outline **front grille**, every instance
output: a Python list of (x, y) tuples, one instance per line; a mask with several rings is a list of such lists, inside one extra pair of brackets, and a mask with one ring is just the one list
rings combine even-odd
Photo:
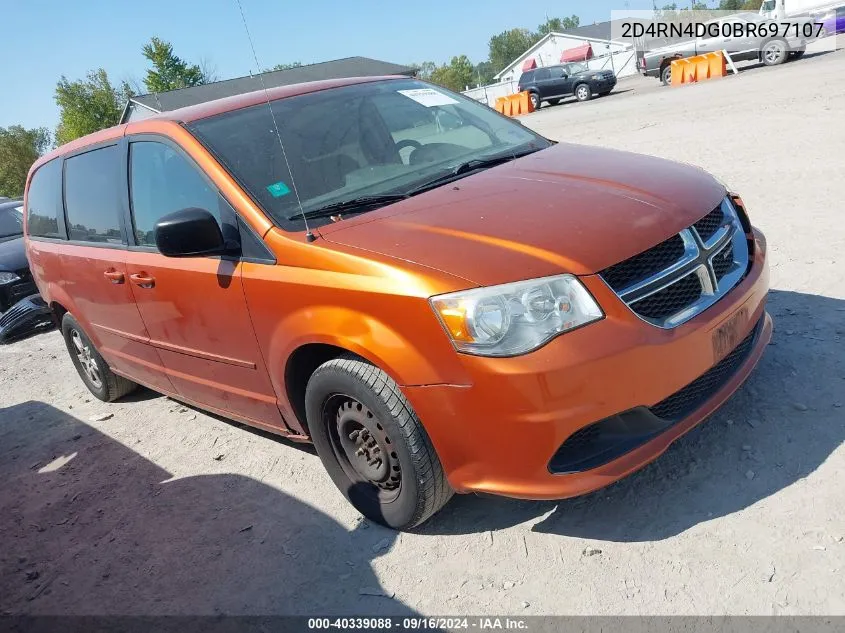
[(722, 224), (724, 219), (724, 214), (720, 205), (693, 225), (700, 238), (705, 242), (711, 238), (718, 230)]
[(718, 254), (713, 257), (712, 262), (713, 271), (718, 282), (730, 271), (730, 270), (734, 262), (732, 244), (728, 242)]
[(681, 280), (630, 305), (639, 314), (647, 318), (661, 321), (689, 306), (702, 295), (702, 285), (696, 273), (691, 273)]
[(727, 197), (722, 203), (688, 228), (647, 250), (603, 270), (599, 274), (609, 286), (636, 314), (653, 325), (664, 328), (677, 327), (712, 305), (739, 283), (747, 270), (750, 260), (748, 242), (733, 203)]
[(650, 408), (651, 412), (658, 417), (670, 421), (676, 421), (685, 417), (691, 413), (707, 400), (720, 388), (729, 381), (749, 355), (756, 337), (762, 325), (762, 318), (749, 335), (744, 339), (726, 357), (697, 379), (677, 392)]
[(619, 292), (629, 285), (642, 281), (666, 268), (681, 259), (685, 251), (683, 239), (676, 234), (656, 246), (602, 271), (601, 275), (613, 290)]

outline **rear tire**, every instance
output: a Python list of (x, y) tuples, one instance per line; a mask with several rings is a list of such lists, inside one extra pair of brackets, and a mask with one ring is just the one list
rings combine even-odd
[(357, 510), (373, 521), (403, 531), (420, 525), (446, 504), (453, 494), (435, 450), (419, 419), (396, 384), (385, 372), (353, 355), (344, 355), (323, 364), (313, 373), (306, 388), (305, 403), (308, 426), (316, 451), (336, 486)]
[(664, 66), (660, 73), (660, 79), (663, 84), (667, 86), (671, 84), (671, 64), (667, 64), (669, 65)]
[(574, 87), (574, 95), (579, 102), (589, 101), (592, 97), (592, 90), (589, 85), (585, 83), (581, 83)]
[(764, 65), (769, 66), (779, 65), (787, 61), (789, 57), (789, 48), (787, 42), (781, 39), (773, 39), (766, 43), (761, 50), (761, 55)]
[(66, 313), (62, 319), (61, 330), (72, 361), (81, 379), (92, 394), (99, 399), (106, 402), (112, 402), (128, 394), (138, 388), (137, 384), (112, 372), (107, 364), (77, 321), (70, 313)]
[(529, 98), (531, 102), (532, 106), (534, 110), (539, 110), (541, 107), (541, 102), (538, 94), (533, 92), (529, 92)]

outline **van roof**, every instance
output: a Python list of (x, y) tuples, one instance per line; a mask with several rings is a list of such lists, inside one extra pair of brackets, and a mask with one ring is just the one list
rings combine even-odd
[[(167, 120), (182, 123), (187, 123), (274, 100), (297, 96), (324, 90), (378, 81), (410, 79), (403, 75), (379, 76), (333, 79), (280, 86), (223, 98), (153, 115), (142, 121), (157, 120)], [(98, 131), (74, 140), (55, 149), (39, 158), (30, 169), (30, 173), (48, 161), (87, 146), (121, 137), (126, 133), (126, 129), (138, 123), (129, 122)]]

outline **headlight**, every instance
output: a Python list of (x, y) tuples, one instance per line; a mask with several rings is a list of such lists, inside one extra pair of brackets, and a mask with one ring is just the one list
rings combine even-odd
[(592, 81), (593, 80), (597, 80), (602, 79), (602, 75), (600, 74), (595, 74), (591, 76)]
[(526, 353), (539, 347), (559, 334), (603, 318), (603, 313), (593, 298), (576, 277), (567, 274), (556, 276), (435, 296), (429, 300), (458, 351), (484, 356), (512, 356)]
[(0, 285), (14, 282), (20, 279), (18, 275), (13, 272), (8, 272), (2, 271), (4, 272), (0, 272)]

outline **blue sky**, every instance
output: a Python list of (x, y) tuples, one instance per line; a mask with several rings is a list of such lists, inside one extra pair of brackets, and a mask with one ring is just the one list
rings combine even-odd
[[(194, 63), (205, 57), (222, 79), (248, 74), (255, 66), (235, 0), (143, 0), (112, 2), (101, 0), (0, 0), (4, 29), (0, 66), (0, 127), (14, 125), (55, 127), (59, 115), (52, 96), (57, 81), (63, 73), (70, 79), (82, 78), (89, 70), (104, 66), (113, 82), (133, 78), (142, 80), (146, 66), (140, 50), (153, 34), (173, 43), (176, 54)], [(489, 36), (513, 27), (535, 28), (548, 16), (579, 15), (582, 24), (610, 19), (610, 10), (650, 8), (652, 3), (642, 0), (595, 0), (586, 4), (545, 0), (428, 0), (424, 2), (357, 0), (241, 0), (261, 66), (296, 61), (307, 63), (358, 55), (399, 63), (409, 63), (429, 60), (442, 63), (454, 55), (467, 54), (475, 63), (486, 58)]]

